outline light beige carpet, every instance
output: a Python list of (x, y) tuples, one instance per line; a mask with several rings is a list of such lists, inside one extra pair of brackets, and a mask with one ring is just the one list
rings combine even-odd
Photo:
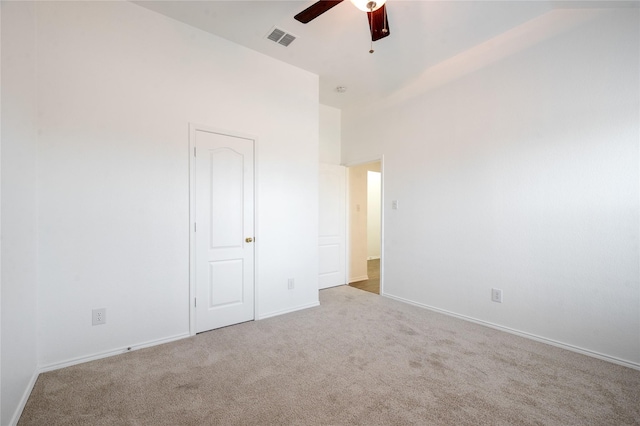
[(397, 302), (346, 286), (321, 291), (321, 307), (213, 331), (180, 341), (51, 372), (40, 375), (19, 424), (24, 425), (404, 425), (640, 425), (640, 372)]

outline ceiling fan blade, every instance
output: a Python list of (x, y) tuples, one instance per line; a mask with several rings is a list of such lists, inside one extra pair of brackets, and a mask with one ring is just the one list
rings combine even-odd
[(373, 12), (367, 12), (367, 16), (370, 28), (371, 33), (372, 41), (376, 41), (390, 35), (389, 25), (386, 10), (386, 4), (381, 7)]
[(316, 18), (332, 8), (344, 0), (322, 0), (315, 3), (306, 9), (294, 16), (294, 18), (300, 22), (305, 24)]

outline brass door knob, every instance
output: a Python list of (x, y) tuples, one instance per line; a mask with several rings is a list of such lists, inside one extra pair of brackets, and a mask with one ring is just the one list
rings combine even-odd
[(248, 243), (249, 243), (253, 242), (253, 238), (249, 237), (244, 240)]

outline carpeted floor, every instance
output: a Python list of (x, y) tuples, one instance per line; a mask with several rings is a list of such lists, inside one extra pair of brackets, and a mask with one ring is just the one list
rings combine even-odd
[(346, 286), (320, 291), (321, 306), (273, 318), (232, 326), (168, 344), (41, 374), (20, 420), (20, 425), (406, 425), (640, 425), (640, 372), (432, 312)]

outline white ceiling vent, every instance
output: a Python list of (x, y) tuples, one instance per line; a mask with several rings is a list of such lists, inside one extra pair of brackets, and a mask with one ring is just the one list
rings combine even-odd
[(281, 29), (274, 27), (267, 36), (267, 39), (271, 40), (286, 47), (290, 45), (297, 37)]

